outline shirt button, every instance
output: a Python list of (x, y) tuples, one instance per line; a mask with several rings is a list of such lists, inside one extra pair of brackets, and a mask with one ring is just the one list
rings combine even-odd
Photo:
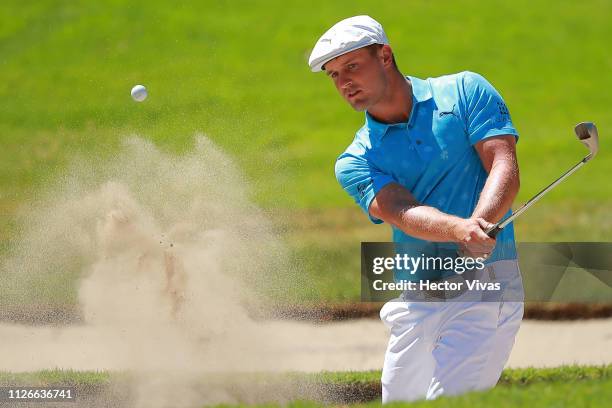
[(422, 141), (421, 143), (421, 140), (416, 140), (416, 144), (419, 145), (421, 145)]

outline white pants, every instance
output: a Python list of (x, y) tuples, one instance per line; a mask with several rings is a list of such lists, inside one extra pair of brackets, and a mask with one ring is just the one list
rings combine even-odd
[(522, 284), (517, 260), (504, 260), (488, 264), (479, 276), (480, 280), (502, 282), (503, 296), (496, 301), (462, 301), (462, 296), (447, 302), (403, 301), (394, 300), (386, 303), (380, 311), (380, 318), (390, 330), (390, 337), (385, 357), (382, 378), (382, 403), (394, 401), (410, 401), (420, 399), (434, 399), (441, 395), (452, 395), (474, 390), (481, 390), (493, 387), (497, 382), (510, 353), (523, 315)]

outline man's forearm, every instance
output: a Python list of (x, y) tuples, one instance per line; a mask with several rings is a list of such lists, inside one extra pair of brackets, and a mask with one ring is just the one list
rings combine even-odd
[(476, 207), (472, 214), (472, 218), (480, 217), (490, 222), (495, 223), (499, 221), (510, 208), (519, 189), (519, 182), (518, 165), (514, 159), (496, 161), (492, 167), (484, 187), (481, 193)]
[(424, 205), (415, 205), (410, 207), (402, 209), (399, 214), (395, 223), (395, 225), (407, 234), (419, 239), (436, 242), (452, 242), (457, 240), (456, 232), (456, 228), (462, 219), (458, 217), (442, 212), (433, 207)]
[(371, 202), (368, 210), (371, 216), (383, 220), (401, 230), (408, 235), (424, 240), (434, 242), (457, 242), (466, 243), (473, 239), (483, 241), (489, 239), (483, 231), (483, 223), (488, 225), (485, 220), (465, 219), (445, 213), (431, 206), (425, 205), (417, 201), (415, 197), (404, 187), (396, 183), (390, 183), (381, 190)]

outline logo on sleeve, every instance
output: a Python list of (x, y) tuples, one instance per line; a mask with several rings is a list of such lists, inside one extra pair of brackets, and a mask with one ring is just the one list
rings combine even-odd
[(498, 101), (497, 103), (498, 109), (498, 114), (497, 121), (500, 122), (510, 121), (510, 116), (509, 111), (506, 105), (502, 102)]
[(357, 188), (360, 199), (363, 199), (366, 193), (366, 189), (369, 187), (372, 182), (370, 181), (366, 182), (365, 182), (358, 185)]

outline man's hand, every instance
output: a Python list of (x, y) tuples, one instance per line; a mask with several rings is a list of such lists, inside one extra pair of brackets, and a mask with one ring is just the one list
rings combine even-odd
[(453, 230), (455, 240), (459, 245), (459, 251), (462, 256), (477, 258), (481, 257), (486, 259), (492, 252), (496, 243), (495, 239), (488, 236), (485, 231), (494, 225), (481, 218), (471, 218), (467, 219), (463, 219), (456, 224)]

